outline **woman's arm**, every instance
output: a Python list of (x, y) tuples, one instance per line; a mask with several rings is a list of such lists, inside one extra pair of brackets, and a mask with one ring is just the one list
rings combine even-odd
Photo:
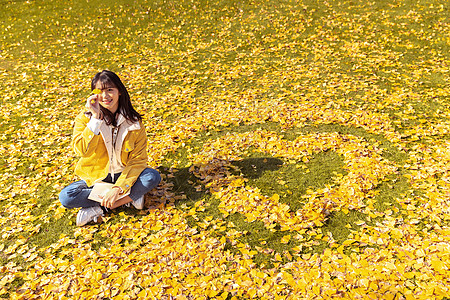
[(89, 121), (89, 117), (84, 114), (86, 113), (80, 113), (76, 118), (72, 138), (72, 146), (74, 150), (77, 155), (83, 157), (90, 156), (95, 150), (99, 142), (103, 142), (102, 141), (101, 135), (95, 135), (87, 126)]
[[(98, 143), (100, 139), (98, 132), (94, 135), (94, 131), (87, 126), (90, 118), (86, 116), (86, 113), (81, 113), (75, 118), (75, 123), (72, 140), (72, 146), (75, 151), (77, 155), (82, 157), (89, 156), (93, 151)], [(92, 118), (98, 119), (102, 119), (102, 116), (99, 101), (99, 97), (96, 93), (87, 98), (85, 107), (87, 108), (90, 113)]]

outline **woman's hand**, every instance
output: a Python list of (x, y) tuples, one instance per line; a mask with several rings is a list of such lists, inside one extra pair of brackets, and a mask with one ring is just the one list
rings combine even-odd
[(97, 119), (102, 119), (102, 114), (100, 109), (99, 98), (100, 96), (97, 94), (93, 94), (95, 95), (91, 95), (87, 100), (86, 106), (92, 114), (93, 117)]
[(114, 187), (107, 193), (102, 198), (101, 205), (107, 208), (113, 208), (114, 204), (119, 198), (120, 192), (121, 192), (120, 188)]

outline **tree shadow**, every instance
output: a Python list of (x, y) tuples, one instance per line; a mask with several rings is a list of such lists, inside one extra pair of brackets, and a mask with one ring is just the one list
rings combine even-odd
[(264, 157), (260, 158), (249, 158), (237, 161), (232, 161), (231, 164), (239, 168), (244, 177), (251, 179), (256, 179), (262, 176), (264, 172), (269, 171), (275, 171), (281, 168), (283, 164), (283, 161), (277, 158), (269, 157)]
[[(184, 202), (187, 204), (197, 201), (206, 197), (209, 192), (202, 184), (199, 178), (197, 177), (190, 171), (191, 167), (185, 167), (187, 168), (173, 169), (164, 168), (159, 170), (163, 175), (164, 173), (166, 177), (165, 181), (172, 185), (171, 190), (175, 195), (180, 196), (185, 195), (184, 199), (174, 201), (176, 205)], [(280, 169), (283, 164), (281, 159), (270, 157), (263, 157), (259, 158), (247, 158), (240, 160), (230, 162), (232, 166), (236, 167), (235, 169), (231, 167), (227, 170), (233, 173), (241, 173), (245, 178), (254, 179), (261, 177), (266, 171), (274, 171)]]

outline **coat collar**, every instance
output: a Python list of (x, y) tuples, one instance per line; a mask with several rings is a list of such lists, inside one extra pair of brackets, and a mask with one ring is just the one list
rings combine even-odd
[[(138, 130), (141, 128), (139, 121), (137, 121), (133, 122), (128, 120), (121, 114), (120, 113), (117, 120), (117, 124), (118, 128), (119, 126), (127, 131)], [(101, 125), (106, 127), (103, 128), (105, 128), (109, 126), (104, 123)]]
[[(117, 123), (120, 129), (119, 130), (119, 138), (121, 142), (120, 143), (122, 142), (129, 131), (132, 131), (141, 129), (141, 126), (139, 121), (133, 122), (125, 119), (125, 118), (121, 113), (118, 118)], [(104, 122), (100, 125), (100, 132), (102, 135), (104, 139), (105, 143), (112, 141), (112, 137), (111, 130), (112, 126), (108, 125)]]

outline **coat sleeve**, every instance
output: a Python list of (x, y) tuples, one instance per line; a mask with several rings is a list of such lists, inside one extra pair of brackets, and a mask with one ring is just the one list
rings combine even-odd
[(95, 135), (87, 126), (89, 119), (84, 113), (80, 113), (76, 118), (72, 137), (72, 146), (77, 156), (86, 157), (92, 155), (96, 148), (98, 143), (102, 141), (101, 135)]
[[(124, 169), (115, 184), (122, 189), (123, 193), (127, 193), (131, 188), (137, 180), (142, 171), (147, 167), (148, 160), (147, 149), (147, 137), (145, 127), (141, 122), (141, 127), (138, 131), (136, 135), (136, 139), (134, 141), (134, 146), (132, 150), (128, 152), (126, 150), (127, 145), (124, 145), (122, 152), (122, 157), (126, 156), (126, 164)], [(124, 158), (121, 159), (124, 161)]]

